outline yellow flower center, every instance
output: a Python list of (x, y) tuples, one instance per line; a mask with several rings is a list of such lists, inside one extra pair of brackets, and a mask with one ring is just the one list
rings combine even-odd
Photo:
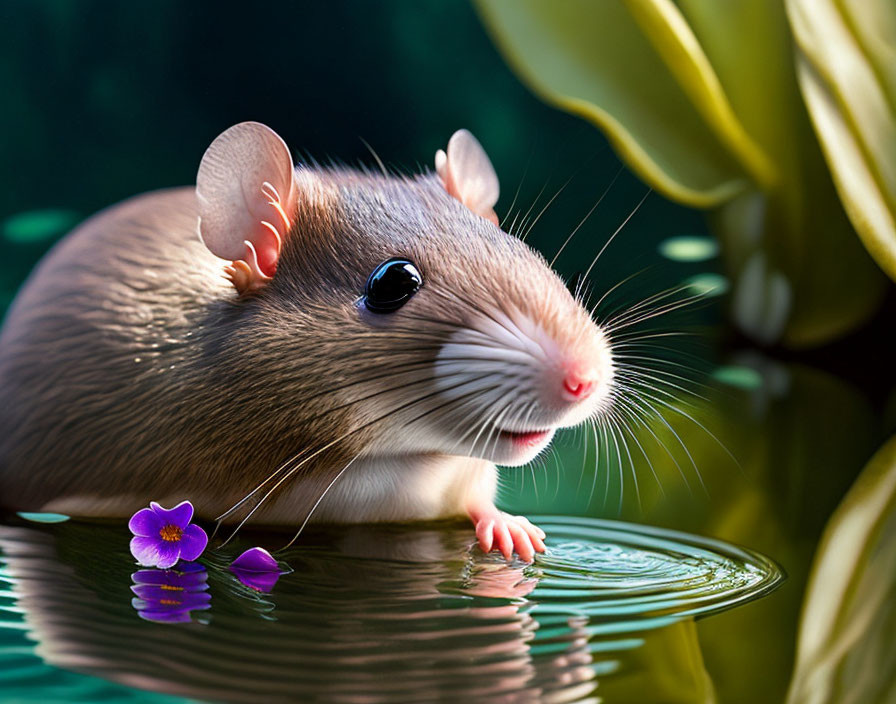
[(178, 600), (164, 599), (162, 599), (158, 602), (163, 605), (179, 605), (182, 603)]
[(163, 584), (159, 586), (163, 590), (178, 591), (182, 591), (185, 589), (182, 587), (171, 585)]
[(182, 535), (182, 529), (174, 525), (165, 525), (160, 529), (159, 534), (164, 541), (171, 542), (175, 542), (180, 540)]

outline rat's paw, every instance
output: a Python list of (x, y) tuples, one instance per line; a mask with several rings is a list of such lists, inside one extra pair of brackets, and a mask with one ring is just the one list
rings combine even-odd
[(532, 561), (536, 552), (545, 552), (545, 533), (523, 516), (514, 516), (495, 510), (478, 516), (473, 516), (476, 533), (481, 549), (486, 553), (496, 548), (508, 559), (512, 558), (513, 551), (517, 553), (521, 559), (528, 562)]

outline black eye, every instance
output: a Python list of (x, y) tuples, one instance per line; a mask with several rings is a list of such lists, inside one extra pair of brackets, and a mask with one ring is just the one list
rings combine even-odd
[(388, 313), (393, 312), (405, 304), (419, 289), (423, 283), (422, 275), (412, 261), (401, 258), (392, 258), (378, 265), (371, 274), (367, 281), (365, 291), (365, 304), (368, 310), (377, 313)]

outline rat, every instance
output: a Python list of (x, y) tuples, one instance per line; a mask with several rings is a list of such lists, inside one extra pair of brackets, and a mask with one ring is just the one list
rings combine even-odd
[(226, 130), (213, 141), (200, 160), (196, 186), (141, 194), (91, 217), (60, 241), (40, 262), (14, 300), (0, 334), (0, 503), (11, 510), (54, 511), (81, 517), (126, 517), (153, 498), (164, 504), (190, 499), (200, 517), (226, 519), (237, 514), (260, 524), (407, 522), (469, 516), (481, 548), (528, 560), (545, 549), (543, 532), (524, 518), (496, 509), (497, 466), (524, 466), (546, 449), (559, 428), (575, 426), (605, 410), (614, 392), (614, 368), (610, 339), (539, 253), (500, 228), (495, 211), (500, 185), (488, 156), (470, 131), (458, 130), (436, 155), (434, 171), (409, 176), (342, 167), (295, 164), (284, 141), (266, 125), (245, 121)]

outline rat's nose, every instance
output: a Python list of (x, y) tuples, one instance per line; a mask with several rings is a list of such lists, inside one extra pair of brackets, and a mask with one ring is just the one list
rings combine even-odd
[(563, 381), (563, 392), (565, 397), (569, 400), (574, 402), (581, 401), (589, 397), (594, 391), (597, 385), (595, 375), (590, 373), (584, 373), (580, 371), (568, 371)]

